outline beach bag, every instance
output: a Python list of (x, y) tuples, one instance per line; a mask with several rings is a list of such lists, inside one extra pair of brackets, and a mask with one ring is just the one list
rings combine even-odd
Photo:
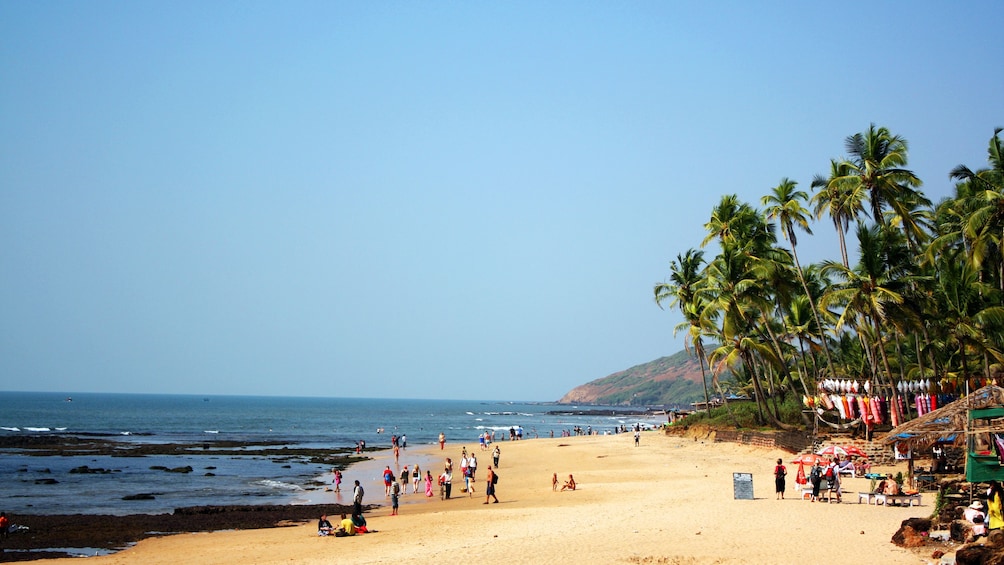
[(832, 482), (834, 478), (834, 472), (833, 467), (828, 467), (825, 473), (825, 476), (826, 480)]
[(499, 479), (499, 475), (496, 473), (493, 474), (492, 483), (493, 485), (497, 484)]

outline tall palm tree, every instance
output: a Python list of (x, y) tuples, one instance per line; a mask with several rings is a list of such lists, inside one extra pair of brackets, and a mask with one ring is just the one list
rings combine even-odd
[(808, 210), (802, 206), (802, 202), (806, 201), (808, 197), (805, 192), (796, 189), (797, 183), (789, 178), (783, 178), (779, 184), (773, 188), (771, 193), (763, 197), (761, 201), (766, 208), (764, 212), (768, 220), (778, 220), (783, 235), (790, 244), (797, 274), (808, 299), (816, 325), (816, 329), (820, 332), (818, 336), (828, 363), (827, 367), (833, 368), (833, 361), (826, 346), (826, 339), (822, 332), (823, 326), (819, 318), (815, 302), (806, 282), (797, 254), (797, 238), (794, 227), (797, 226), (807, 233), (812, 234), (808, 221)]
[(860, 337), (865, 340), (869, 324), (874, 334), (874, 346), (882, 362), (888, 384), (892, 388), (893, 374), (887, 355), (882, 325), (886, 320), (886, 313), (891, 305), (901, 303), (903, 299), (901, 292), (904, 282), (891, 275), (886, 267), (884, 256), (886, 241), (879, 226), (867, 226), (859, 223), (857, 231), (860, 253), (860, 261), (854, 269), (848, 269), (839, 263), (825, 262), (822, 268), (824, 273), (830, 274), (843, 281), (826, 292), (820, 302), (821, 307), (838, 306), (844, 308), (837, 322), (837, 330), (846, 325), (856, 328)]
[(829, 215), (834, 225), (838, 238), (842, 262), (845, 267), (849, 268), (849, 262), (845, 236), (852, 222), (856, 222), (865, 213), (864, 202), (867, 197), (867, 193), (863, 185), (840, 182), (850, 174), (851, 168), (849, 162), (831, 159), (829, 176), (816, 175), (811, 182), (811, 187), (818, 190), (810, 199), (817, 219), (821, 219), (824, 213)]
[(1000, 138), (1001, 129), (997, 128), (989, 143), (988, 152), (989, 167), (975, 172), (961, 164), (950, 172), (950, 178), (967, 183), (972, 199), (969, 204), (969, 212), (962, 220), (961, 231), (969, 244), (968, 249), (969, 260), (979, 268), (986, 262), (990, 262), (999, 288), (1004, 291), (1004, 260), (1002, 260), (1002, 245), (1004, 245), (1004, 146)]
[(685, 342), (686, 350), (691, 350), (688, 345), (692, 343), (699, 360), (702, 374), (702, 380), (707, 411), (709, 415), (711, 407), (705, 368), (706, 355), (701, 338), (703, 334), (701, 314), (704, 307), (703, 300), (699, 300), (698, 291), (703, 279), (701, 274), (703, 263), (703, 251), (690, 249), (670, 263), (670, 278), (672, 282), (656, 284), (654, 288), (654, 297), (657, 305), (661, 308), (664, 301), (670, 298), (670, 307), (677, 305), (686, 320), (674, 329), (674, 337), (681, 326), (687, 326), (688, 334)]
[(905, 203), (911, 201), (929, 206), (930, 202), (914, 188), (922, 184), (920, 179), (911, 171), (905, 168), (907, 164), (907, 141), (900, 136), (891, 134), (888, 129), (871, 124), (867, 131), (849, 136), (845, 141), (845, 147), (850, 157), (845, 162), (848, 167), (848, 174), (836, 181), (845, 191), (861, 186), (868, 191), (872, 219), (877, 223), (887, 224), (884, 213), (887, 207), (904, 220), (902, 227), (908, 237), (919, 239), (923, 232), (922, 227), (913, 222)]

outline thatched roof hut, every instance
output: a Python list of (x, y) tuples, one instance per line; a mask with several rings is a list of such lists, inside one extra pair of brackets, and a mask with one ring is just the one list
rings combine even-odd
[[(940, 441), (962, 447), (966, 446), (966, 432), (991, 431), (989, 430), (975, 430), (968, 426), (969, 410), (976, 410), (1004, 406), (1004, 388), (994, 385), (988, 385), (965, 397), (901, 425), (893, 429), (880, 440), (884, 443), (890, 444), (900, 441), (909, 443), (913, 449), (925, 449)], [(1004, 430), (994, 430), (999, 432)]]

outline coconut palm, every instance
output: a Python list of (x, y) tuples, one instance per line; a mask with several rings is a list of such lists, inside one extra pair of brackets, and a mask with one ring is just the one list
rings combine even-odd
[(914, 188), (921, 186), (921, 180), (911, 171), (905, 168), (907, 164), (907, 141), (900, 136), (892, 135), (888, 129), (871, 124), (867, 131), (849, 136), (845, 141), (845, 146), (850, 158), (844, 161), (847, 166), (846, 175), (835, 181), (842, 190), (853, 190), (861, 186), (868, 192), (872, 219), (877, 223), (887, 224), (884, 212), (888, 207), (903, 220), (902, 228), (909, 237), (920, 240), (924, 231), (921, 226), (913, 222), (906, 203), (911, 202), (929, 206), (930, 202)]
[(701, 312), (704, 308), (704, 302), (698, 300), (697, 292), (704, 279), (701, 274), (703, 263), (703, 251), (689, 249), (682, 255), (678, 255), (676, 260), (671, 262), (670, 271), (671, 283), (661, 283), (654, 286), (654, 295), (656, 303), (662, 309), (662, 303), (669, 298), (671, 307), (677, 305), (686, 320), (674, 329), (674, 337), (681, 326), (686, 326), (688, 331), (685, 347), (690, 351), (689, 344), (693, 344), (695, 352), (698, 357), (701, 368), (706, 406), (710, 416), (710, 400), (705, 369), (706, 356), (701, 338), (703, 331), (701, 325)]
[(808, 221), (808, 211), (802, 206), (802, 202), (806, 201), (808, 197), (804, 191), (796, 190), (797, 183), (787, 178), (783, 178), (778, 186), (774, 187), (771, 193), (763, 197), (761, 203), (767, 207), (764, 211), (768, 220), (777, 220), (781, 228), (782, 234), (790, 244), (796, 272), (808, 299), (812, 314), (816, 322), (815, 328), (821, 332), (818, 336), (828, 363), (827, 367), (833, 367), (833, 361), (826, 346), (826, 338), (822, 333), (823, 325), (819, 318), (814, 299), (805, 280), (804, 274), (797, 253), (797, 238), (794, 227), (797, 226), (807, 233), (812, 234)]
[(867, 193), (864, 186), (859, 184), (840, 182), (850, 175), (851, 165), (845, 161), (831, 159), (829, 177), (816, 175), (812, 181), (810, 186), (818, 191), (809, 199), (818, 220), (825, 214), (829, 215), (834, 225), (838, 238), (842, 263), (845, 267), (849, 268), (849, 263), (845, 236), (852, 222), (856, 222), (865, 212), (864, 203), (867, 198)]
[(860, 253), (859, 264), (853, 269), (848, 269), (839, 263), (825, 262), (822, 268), (823, 272), (832, 275), (842, 281), (827, 291), (820, 301), (821, 307), (837, 306), (843, 309), (837, 321), (836, 330), (848, 326), (855, 328), (862, 339), (866, 339), (866, 331), (869, 327), (873, 333), (873, 344), (882, 362), (888, 384), (892, 387), (893, 375), (886, 352), (883, 328), (889, 306), (903, 302), (902, 291), (903, 281), (891, 274), (887, 267), (884, 254), (887, 241), (880, 226), (868, 226), (859, 223), (857, 231)]
[(1004, 261), (1002, 261), (1002, 244), (1004, 244), (1004, 146), (999, 136), (1002, 130), (998, 128), (989, 142), (988, 153), (989, 168), (973, 171), (963, 165), (959, 165), (950, 173), (950, 177), (966, 184), (963, 190), (971, 196), (966, 203), (966, 214), (961, 219), (961, 232), (968, 244), (967, 249), (969, 260), (978, 268), (989, 262), (993, 270), (991, 271), (998, 282), (998, 288), (1004, 291)]

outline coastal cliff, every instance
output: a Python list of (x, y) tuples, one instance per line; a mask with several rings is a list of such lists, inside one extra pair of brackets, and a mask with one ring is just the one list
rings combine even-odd
[[(673, 405), (686, 406), (693, 402), (705, 400), (700, 366), (696, 358), (683, 350), (671, 356), (664, 357), (607, 376), (576, 387), (564, 395), (558, 402), (564, 404), (646, 405)], [(708, 377), (710, 386), (710, 373)]]

